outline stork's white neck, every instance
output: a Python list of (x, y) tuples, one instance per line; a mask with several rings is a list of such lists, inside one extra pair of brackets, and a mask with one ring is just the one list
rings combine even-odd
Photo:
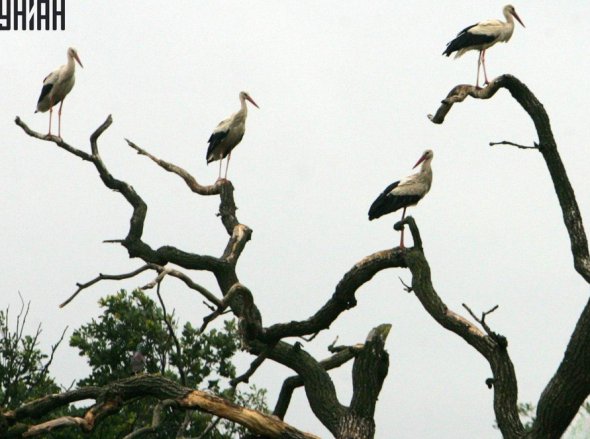
[(68, 74), (72, 74), (75, 70), (75, 61), (73, 56), (68, 53), (68, 57), (67, 62), (65, 69), (65, 73)]
[(506, 23), (502, 27), (497, 37), (497, 41), (502, 42), (507, 42), (511, 37), (513, 33), (515, 27), (514, 18), (512, 14), (508, 10), (504, 10), (504, 15), (506, 19)]
[(421, 164), (421, 168), (420, 172), (432, 172), (431, 165), (432, 158), (428, 158)]
[(240, 96), (241, 107), (239, 113), (243, 114), (243, 116), (244, 118), (247, 114), (248, 110), (246, 101), (245, 97)]

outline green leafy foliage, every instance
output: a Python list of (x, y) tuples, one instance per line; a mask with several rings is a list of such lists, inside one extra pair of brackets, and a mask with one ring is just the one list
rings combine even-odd
[[(138, 290), (129, 294), (123, 290), (98, 302), (103, 311), (101, 315), (73, 332), (69, 343), (87, 360), (91, 370), (88, 376), (78, 381), (78, 386), (96, 385), (101, 386), (132, 375), (131, 358), (138, 348), (145, 357), (145, 373), (157, 373), (181, 382), (181, 369), (185, 377), (183, 384), (189, 387), (210, 390), (241, 405), (260, 410), (266, 410), (266, 391), (252, 386), (245, 392), (237, 392), (227, 384), (236, 374), (236, 369), (231, 360), (238, 348), (239, 339), (234, 321), (225, 321), (222, 329), (212, 329), (203, 335), (189, 323), (184, 324), (178, 337), (179, 350), (166, 324), (165, 317), (176, 334), (180, 325), (173, 315), (164, 316), (162, 309), (144, 293)], [(29, 308), (23, 304), (12, 328), (9, 322), (9, 310), (0, 311), (0, 407), (7, 409), (15, 408), (28, 401), (53, 393), (58, 393), (60, 388), (49, 374), (49, 364), (59, 342), (53, 346), (51, 355), (44, 354), (39, 348), (40, 326), (32, 336), (25, 333), (25, 326)], [(141, 399), (127, 404), (116, 414), (100, 421), (91, 437), (122, 438), (139, 428), (151, 425), (154, 409), (159, 402), (154, 399)], [(165, 408), (162, 414), (163, 420), (156, 432), (149, 434), (149, 438), (198, 437), (211, 423), (211, 416), (198, 412), (186, 412)], [(207, 434), (207, 438), (224, 439), (239, 437), (246, 432), (237, 425), (222, 420)], [(36, 422), (65, 415), (82, 416), (87, 409), (79, 404), (55, 411)], [(74, 439), (88, 436), (75, 428), (52, 431), (49, 436), (54, 439)]]
[[(80, 355), (86, 357), (91, 368), (91, 375), (79, 381), (79, 385), (104, 385), (112, 381), (132, 375), (131, 358), (140, 343), (145, 360), (145, 373), (158, 373), (180, 382), (183, 370), (187, 387), (206, 389), (253, 408), (266, 410), (265, 391), (252, 387), (246, 393), (236, 392), (227, 386), (228, 381), (236, 376), (236, 370), (231, 360), (239, 346), (239, 339), (234, 321), (225, 321), (222, 329), (212, 329), (203, 335), (188, 322), (183, 325), (181, 332), (177, 337), (180, 348), (178, 353), (174, 338), (169, 332), (162, 309), (142, 291), (137, 290), (130, 293), (123, 291), (103, 298), (98, 302), (103, 311), (102, 315), (74, 331), (69, 344), (78, 349)], [(152, 413), (157, 401), (153, 400), (142, 400), (127, 405), (121, 412), (104, 420), (97, 428), (98, 437), (122, 437), (136, 429), (151, 424)], [(197, 412), (187, 413), (165, 409), (162, 425), (151, 437), (160, 438), (176, 437), (180, 428), (186, 436), (198, 436), (210, 422), (211, 416)], [(230, 438), (240, 434), (241, 429), (228, 423), (221, 423), (207, 436), (213, 438)], [(176, 334), (179, 324), (174, 315), (167, 315), (167, 319)]]
[(135, 291), (129, 295), (124, 291), (99, 299), (99, 306), (104, 309), (102, 315), (74, 331), (70, 339), (70, 346), (77, 348), (80, 356), (85, 356), (92, 370), (88, 377), (79, 381), (79, 386), (90, 385), (104, 385), (114, 380), (123, 378), (131, 375), (130, 359), (138, 344), (143, 341), (146, 357), (146, 372), (151, 373), (164, 373), (168, 367), (169, 354), (173, 346), (173, 342), (164, 325), (164, 318), (162, 310), (153, 301), (140, 291)]
[(523, 403), (518, 403), (518, 412), (526, 432), (531, 431), (535, 419), (535, 415), (536, 407), (532, 404), (528, 402)]
[(11, 409), (18, 407), (24, 402), (34, 399), (49, 393), (57, 392), (59, 388), (49, 374), (48, 368), (50, 360), (48, 355), (43, 353), (39, 348), (39, 337), (41, 333), (41, 327), (37, 328), (36, 332), (33, 336), (25, 334), (25, 329), (29, 306), (23, 306), (15, 319), (14, 330), (10, 328), (9, 309), (0, 311), (0, 407)]

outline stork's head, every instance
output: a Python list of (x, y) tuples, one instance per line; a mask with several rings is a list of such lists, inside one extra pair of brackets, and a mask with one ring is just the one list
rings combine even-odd
[(433, 151), (429, 149), (425, 151), (424, 152), (423, 154), (413, 168), (417, 167), (420, 164), (427, 161), (431, 161), (433, 157)]
[(252, 103), (255, 107), (259, 108), (255, 101), (253, 100), (247, 92), (243, 91), (241, 91), (239, 96), (241, 101), (246, 100), (247, 100)]
[(75, 59), (80, 66), (81, 67), (83, 68), (83, 66), (78, 56), (76, 49), (70, 47), (67, 52), (68, 57)]
[(524, 28), (525, 26), (519, 17), (515, 10), (514, 6), (510, 5), (506, 5), (503, 11), (505, 16), (512, 15)]

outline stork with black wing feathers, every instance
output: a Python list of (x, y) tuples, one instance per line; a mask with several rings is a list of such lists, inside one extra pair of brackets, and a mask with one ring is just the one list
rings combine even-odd
[[(427, 194), (431, 187), (433, 174), (432, 175), (431, 163), (433, 156), (433, 150), (426, 150), (418, 161), (414, 166), (414, 168), (422, 164), (420, 171), (404, 178), (389, 185), (385, 189), (372, 204), (368, 212), (369, 220), (375, 219), (387, 214), (403, 208), (402, 221), (404, 220), (407, 207), (415, 205)], [(402, 227), (400, 242), (400, 247), (404, 249), (404, 230)]]
[(485, 64), (485, 53), (488, 48), (499, 42), (508, 42), (513, 34), (514, 28), (514, 23), (513, 16), (524, 28), (525, 26), (512, 5), (507, 5), (502, 9), (506, 22), (499, 20), (486, 20), (467, 27), (460, 32), (457, 37), (448, 43), (443, 55), (449, 56), (456, 51), (455, 58), (459, 57), (469, 50), (479, 50), (476, 87), (479, 87), (479, 78), (480, 66), (483, 65), (485, 85), (489, 84)]
[(245, 122), (247, 114), (247, 109), (246, 100), (250, 102), (259, 109), (259, 107), (247, 92), (242, 91), (239, 95), (241, 106), (240, 110), (218, 124), (211, 135), (208, 141), (209, 145), (206, 156), (207, 163), (218, 160), (220, 161), (219, 174), (218, 179), (221, 179), (221, 172), (222, 162), (225, 157), (228, 157), (226, 165), (225, 178), (226, 180), (232, 150), (241, 142), (245, 132)]

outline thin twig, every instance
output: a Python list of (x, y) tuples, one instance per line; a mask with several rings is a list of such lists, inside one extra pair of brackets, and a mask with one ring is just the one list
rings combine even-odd
[(500, 142), (491, 142), (490, 141), (489, 146), (503, 145), (509, 145), (514, 146), (520, 149), (533, 149), (537, 150), (539, 149), (539, 145), (535, 142), (534, 141), (534, 146), (527, 146), (518, 144), (508, 141), (502, 141)]
[(398, 276), (398, 278), (404, 287), (404, 289), (406, 292), (410, 293), (414, 290), (413, 289), (410, 285), (408, 285), (403, 281), (401, 277)]
[(486, 316), (492, 313), (498, 309), (499, 305), (496, 305), (489, 310), (482, 313), (481, 318), (478, 318), (473, 312), (467, 305), (463, 303), (462, 305), (469, 313), (484, 329), (488, 335), (496, 340), (501, 345), (505, 347), (507, 344), (505, 337), (496, 333), (489, 327), (485, 321)]
[(69, 298), (58, 306), (62, 308), (69, 304), (81, 291), (103, 280), (121, 280), (131, 278), (149, 269), (153, 269), (153, 264), (147, 264), (131, 272), (117, 275), (113, 275), (105, 274), (100, 273), (97, 277), (85, 283), (78, 283), (76, 284), (78, 288), (74, 294), (69, 297)]
[(332, 349), (335, 349), (336, 344), (337, 340), (338, 342), (339, 336), (336, 336), (333, 342), (329, 345), (327, 349), (331, 352), (333, 353), (336, 352)]
[[(215, 421), (211, 421), (207, 426), (201, 435), (200, 435), (195, 439), (204, 439), (211, 432), (215, 429), (217, 425), (221, 420), (222, 418), (217, 417)], [(211, 417), (213, 419), (216, 417)]]
[(54, 358), (54, 355), (57, 349), (63, 340), (66, 332), (68, 328), (70, 327), (66, 326), (63, 331), (60, 338), (55, 344), (51, 346), (51, 352), (48, 360), (44, 366), (35, 385), (37, 385), (41, 380), (44, 375), (47, 374), (49, 368)]
[(164, 267), (160, 267), (160, 269), (157, 269), (158, 273), (158, 274), (155, 279), (149, 282), (140, 288), (142, 290), (146, 290), (154, 288), (156, 285), (159, 289), (160, 282), (161, 283), (164, 278), (168, 273), (168, 270)]
[(190, 277), (176, 269), (167, 268), (168, 275), (175, 277), (183, 281), (189, 288), (194, 290), (198, 292), (202, 295), (208, 300), (218, 306), (222, 305), (222, 301), (218, 298), (212, 293), (210, 291), (199, 284), (195, 283)]
[(225, 311), (229, 304), (237, 294), (241, 291), (238, 284), (231, 287), (223, 299), (223, 300), (215, 302), (218, 307), (210, 314), (203, 319), (203, 323), (199, 329), (199, 333), (203, 333), (210, 322), (211, 322), (221, 315), (225, 314), (224, 310)]
[(209, 324), (211, 322), (224, 313), (224, 307), (219, 307), (210, 314), (206, 316), (203, 318), (203, 322), (200, 328), (199, 329), (199, 333), (202, 334), (205, 330)]
[(179, 371), (181, 379), (182, 384), (186, 387), (186, 377), (182, 363), (182, 351), (180, 343), (174, 331), (172, 324), (169, 320), (164, 301), (161, 296), (160, 291), (161, 282), (158, 282), (156, 293), (163, 311), (164, 319), (166, 325), (170, 334), (174, 341), (178, 357), (177, 367)]
[(202, 301), (203, 304), (213, 312), (217, 309), (212, 305), (205, 301)]
[(307, 342), (310, 342), (318, 336), (319, 332), (319, 331), (309, 336), (300, 336), (300, 338)]
[(262, 364), (267, 357), (269, 352), (272, 348), (272, 346), (268, 346), (251, 364), (248, 370), (242, 375), (231, 380), (230, 381), (230, 386), (235, 388), (239, 383), (243, 382), (248, 383), (250, 378)]

